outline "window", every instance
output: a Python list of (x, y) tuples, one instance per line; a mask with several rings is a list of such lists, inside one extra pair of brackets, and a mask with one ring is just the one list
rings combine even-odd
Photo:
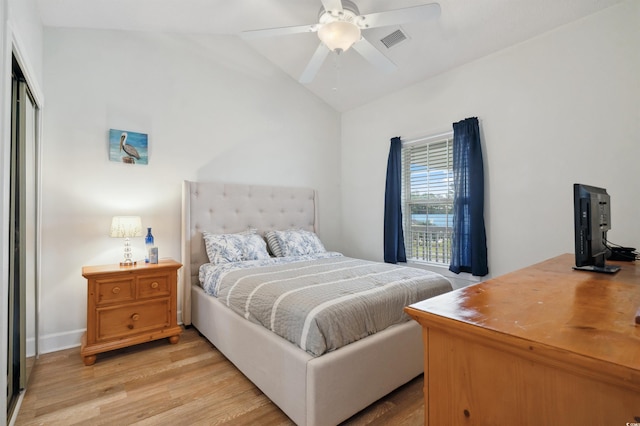
[(454, 198), (453, 175), (453, 133), (448, 133), (443, 135), (404, 142), (402, 150), (402, 188), (403, 228), (407, 260), (415, 260), (449, 265), (451, 257), (451, 240), (453, 224), (453, 202)]

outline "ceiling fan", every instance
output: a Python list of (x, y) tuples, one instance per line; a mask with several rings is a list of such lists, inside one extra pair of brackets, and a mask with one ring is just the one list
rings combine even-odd
[(322, 6), (319, 12), (318, 23), (305, 25), (244, 31), (240, 35), (246, 39), (294, 34), (298, 33), (317, 32), (321, 42), (312, 57), (299, 79), (300, 83), (307, 84), (313, 80), (329, 52), (333, 51), (338, 54), (342, 53), (352, 47), (361, 55), (372, 64), (383, 71), (388, 72), (395, 70), (397, 66), (365, 38), (361, 36), (361, 31), (366, 29), (400, 24), (437, 17), (440, 13), (440, 7), (438, 3), (434, 3), (417, 6), (361, 15), (356, 4), (349, 0), (321, 0)]

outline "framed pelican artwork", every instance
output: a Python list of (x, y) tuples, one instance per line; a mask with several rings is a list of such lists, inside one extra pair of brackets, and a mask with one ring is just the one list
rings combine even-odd
[(109, 129), (109, 160), (122, 163), (148, 165), (148, 134), (114, 129)]

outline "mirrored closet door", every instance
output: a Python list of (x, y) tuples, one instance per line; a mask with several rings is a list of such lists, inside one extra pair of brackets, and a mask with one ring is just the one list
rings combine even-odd
[(18, 62), (13, 57), (12, 78), (12, 107), (11, 116), (12, 126), (10, 171), (9, 254), (9, 299), (8, 322), (9, 326), (7, 384), (7, 419), (11, 418), (20, 394), (26, 387), (37, 353), (37, 292), (38, 248), (38, 165), (37, 157), (38, 135), (38, 109)]

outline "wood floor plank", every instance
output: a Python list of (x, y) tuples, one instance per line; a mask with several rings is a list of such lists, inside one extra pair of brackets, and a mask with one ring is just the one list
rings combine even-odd
[[(43, 355), (37, 360), (15, 424), (19, 426), (43, 425), (174, 425), (178, 424), (201, 425), (261, 425), (290, 426), (294, 423), (214, 347), (192, 327), (184, 331), (177, 345), (168, 344), (166, 339), (146, 343), (101, 354), (93, 366), (84, 366), (77, 348)], [(420, 376), (347, 420), (342, 425), (388, 425), (417, 426), (423, 424), (424, 407), (422, 394), (423, 380)]]

